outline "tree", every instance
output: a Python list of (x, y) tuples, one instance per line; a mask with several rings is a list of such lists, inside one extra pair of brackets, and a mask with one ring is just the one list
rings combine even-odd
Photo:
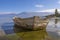
[(58, 17), (58, 12), (56, 8), (55, 11), (55, 16)]
[[(58, 17), (58, 12), (56, 8), (55, 12), (55, 16)], [(55, 24), (57, 24), (58, 19), (55, 19)]]

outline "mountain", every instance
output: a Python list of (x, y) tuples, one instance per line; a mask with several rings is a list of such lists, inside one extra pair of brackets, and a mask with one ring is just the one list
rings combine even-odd
[(55, 13), (49, 12), (23, 12), (16, 15), (19, 17), (24, 18), (36, 16), (44, 16), (53, 14)]

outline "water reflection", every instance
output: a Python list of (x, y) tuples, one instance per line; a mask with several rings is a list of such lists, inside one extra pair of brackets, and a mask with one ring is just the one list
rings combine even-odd
[(57, 18), (51, 18), (47, 27), (47, 32), (50, 37), (54, 40), (60, 40), (60, 18), (59, 17)]
[[(60, 33), (58, 32), (47, 31), (48, 35), (54, 40), (60, 40)], [(59, 33), (59, 34), (58, 35), (58, 33)]]
[(6, 35), (9, 34), (13, 34), (14, 32), (13, 27), (14, 23), (12, 22), (8, 23), (4, 23), (2, 26), (2, 28)]
[[(23, 28), (19, 28), (16, 26), (15, 28), (14, 26), (14, 31), (19, 37), (20, 35), (20, 39), (21, 38), (24, 40), (51, 40), (50, 36), (49, 38), (47, 32), (44, 30), (35, 31), (22, 29)], [(23, 30), (23, 31), (22, 32), (22, 30)]]
[(14, 31), (14, 25), (13, 27), (14, 23), (13, 22), (9, 22), (9, 24), (7, 21), (5, 24), (4, 22), (1, 26), (0, 24), (1, 27), (0, 32), (0, 40), (20, 40), (20, 37), (15, 34)]

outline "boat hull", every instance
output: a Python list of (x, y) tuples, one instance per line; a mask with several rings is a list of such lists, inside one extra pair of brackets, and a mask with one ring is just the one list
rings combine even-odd
[[(46, 29), (46, 27), (48, 23), (48, 21), (43, 21), (45, 22), (41, 21), (40, 21), (39, 17), (33, 17), (31, 18), (24, 18), (26, 19), (17, 18), (13, 19), (14, 23), (15, 23), (14, 26), (17, 27), (25, 29), (34, 30), (39, 30)], [(37, 20), (38, 20), (38, 21), (37, 22)]]

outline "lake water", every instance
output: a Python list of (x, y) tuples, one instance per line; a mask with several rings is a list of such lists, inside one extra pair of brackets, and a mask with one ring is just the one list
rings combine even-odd
[(38, 31), (24, 31), (26, 30), (20, 31), (23, 30), (14, 26), (14, 23), (11, 18), (7, 17), (7, 18), (2, 17), (1, 19), (0, 17), (0, 40), (60, 40), (60, 20), (59, 18), (57, 25), (56, 23), (56, 28), (55, 26), (55, 22), (54, 24), (55, 20), (54, 19), (50, 19), (48, 24), (46, 28), (46, 31), (40, 31), (42, 30)]

